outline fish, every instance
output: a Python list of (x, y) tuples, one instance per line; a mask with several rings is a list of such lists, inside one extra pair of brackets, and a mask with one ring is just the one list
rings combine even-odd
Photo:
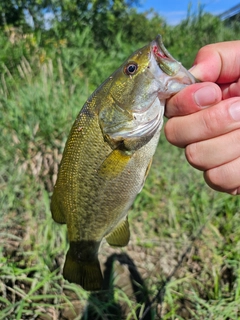
[(166, 100), (187, 86), (197, 81), (178, 61), (173, 58), (164, 46), (162, 38), (159, 34), (155, 40), (135, 52), (111, 75), (96, 89), (83, 106), (72, 127), (65, 146), (51, 200), (51, 210), (54, 221), (61, 224), (66, 224), (69, 244), (63, 269), (63, 277), (70, 282), (78, 284), (88, 291), (102, 290), (103, 277), (98, 256), (99, 249), (104, 238), (110, 246), (122, 247), (128, 244), (130, 237), (128, 218), (128, 211), (137, 195), (142, 189), (151, 166), (153, 156), (159, 140), (163, 119)]

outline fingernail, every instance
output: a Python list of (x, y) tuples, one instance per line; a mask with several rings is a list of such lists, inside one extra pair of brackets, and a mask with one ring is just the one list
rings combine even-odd
[(217, 97), (217, 93), (214, 87), (210, 86), (206, 86), (201, 88), (194, 93), (194, 99), (197, 105), (202, 108), (207, 107), (215, 102), (216, 102)]
[(187, 71), (192, 72), (196, 67), (196, 65), (194, 65)]
[(193, 74), (194, 77), (200, 80), (201, 78), (202, 80), (202, 69), (203, 69), (201, 65), (202, 64), (196, 64), (192, 66), (189, 70), (189, 72)]
[(232, 118), (236, 121), (240, 121), (240, 101), (236, 101), (238, 102), (234, 102), (231, 106), (230, 105), (229, 112)]

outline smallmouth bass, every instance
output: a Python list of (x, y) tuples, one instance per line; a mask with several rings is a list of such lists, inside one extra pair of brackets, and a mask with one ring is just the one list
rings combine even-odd
[(87, 290), (100, 290), (102, 283), (102, 275), (98, 258), (98, 251), (104, 237), (111, 246), (125, 246), (129, 243), (130, 234), (127, 213), (137, 194), (141, 191), (150, 168), (153, 156), (158, 143), (163, 120), (165, 101), (172, 95), (178, 92), (186, 86), (196, 82), (195, 78), (178, 62), (171, 56), (162, 43), (160, 35), (154, 41), (132, 54), (90, 97), (83, 107), (73, 125), (65, 147), (51, 201), (51, 211), (54, 220), (59, 223), (66, 223), (70, 247), (67, 253), (63, 271), (64, 278), (71, 282), (77, 283)]

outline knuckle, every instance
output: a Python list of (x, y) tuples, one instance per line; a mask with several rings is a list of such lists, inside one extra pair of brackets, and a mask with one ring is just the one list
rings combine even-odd
[(173, 124), (175, 123), (174, 118), (173, 119), (169, 119), (165, 125), (164, 130), (166, 138), (170, 143), (177, 146), (179, 145), (178, 140), (178, 135), (176, 131), (176, 126)]
[(206, 182), (211, 188), (215, 190), (219, 190), (221, 189), (222, 181), (221, 176), (218, 171), (214, 168), (215, 169), (211, 169), (204, 172), (204, 178)]
[(240, 174), (238, 167), (239, 167), (239, 162), (240, 158), (236, 161), (238, 162), (233, 161), (229, 163), (227, 163), (219, 167), (217, 167), (207, 170), (204, 172), (204, 176), (205, 180), (209, 186), (215, 190), (220, 191), (222, 191), (230, 193), (234, 190), (236, 189), (239, 184), (239, 180), (238, 178)]
[(204, 55), (205, 53), (209, 53), (209, 51), (211, 51), (212, 44), (208, 44), (204, 46), (199, 49), (198, 54), (199, 55)]
[(188, 145), (185, 150), (185, 154), (188, 161), (192, 166), (197, 168), (200, 169), (201, 169), (201, 167), (199, 155), (198, 143), (193, 143), (189, 145)]
[[(167, 100), (165, 112), (166, 117), (171, 118), (180, 114), (181, 110), (179, 99), (180, 92), (172, 97), (168, 100)], [(181, 102), (181, 99), (180, 100)]]
[(203, 112), (202, 115), (202, 124), (203, 132), (205, 136), (213, 136), (221, 132), (223, 124), (223, 119), (226, 119), (228, 116), (225, 109), (221, 108), (213, 108), (209, 107), (211, 108), (206, 109), (206, 112)]

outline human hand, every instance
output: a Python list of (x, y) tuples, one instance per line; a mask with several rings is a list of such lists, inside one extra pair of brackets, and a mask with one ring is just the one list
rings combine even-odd
[(233, 41), (208, 45), (200, 49), (195, 60), (194, 67), (189, 71), (198, 79), (204, 82), (191, 85), (186, 88), (171, 98), (168, 102), (166, 108), (166, 115), (169, 119), (166, 124), (165, 129), (165, 133), (169, 142), (179, 147), (185, 148), (186, 158), (193, 167), (203, 171), (205, 180), (209, 186), (216, 190), (226, 192), (232, 194), (240, 194), (240, 41)]

